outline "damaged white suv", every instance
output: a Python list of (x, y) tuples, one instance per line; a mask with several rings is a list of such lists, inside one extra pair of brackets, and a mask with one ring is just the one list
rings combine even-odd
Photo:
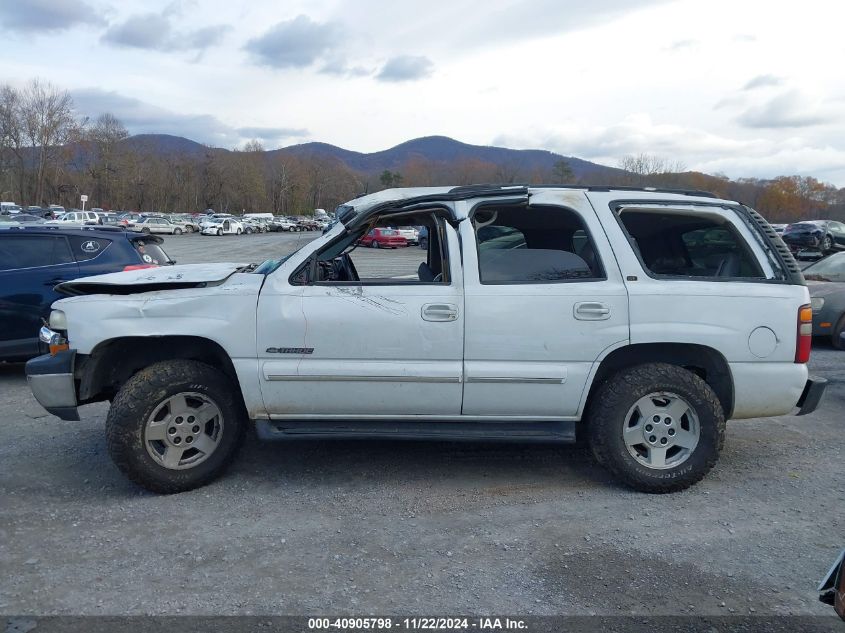
[[(599, 188), (481, 186), (388, 190), (353, 200), (337, 209), (338, 222), (325, 234), (289, 256), (255, 265), (225, 264), (175, 266), (84, 278), (58, 287), (71, 297), (58, 301), (42, 336), (54, 353), (28, 362), (27, 375), (34, 395), (47, 410), (66, 420), (78, 420), (77, 406), (103, 400), (112, 402), (105, 426), (110, 454), (123, 472), (149, 490), (170, 493), (198, 487), (218, 476), (233, 458), (250, 424), (264, 440), (326, 436), (571, 442), (584, 435), (596, 457), (624, 483), (644, 492), (676, 492), (700, 480), (715, 465), (724, 440), (726, 420), (814, 411), (824, 390), (825, 381), (808, 377), (811, 319), (808, 291), (792, 256), (765, 220), (748, 207), (701, 192)], [(419, 258), (412, 271), (366, 273), (357, 242), (375, 226), (425, 226), (429, 236), (427, 250), (367, 251), (369, 257)]]

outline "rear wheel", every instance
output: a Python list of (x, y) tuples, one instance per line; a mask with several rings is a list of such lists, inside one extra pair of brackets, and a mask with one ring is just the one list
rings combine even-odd
[(182, 230), (179, 228), (175, 228), (173, 232), (174, 235), (180, 235), (182, 234)]
[(589, 442), (596, 459), (626, 485), (642, 492), (663, 493), (682, 490), (700, 481), (715, 465), (724, 442), (725, 420), (721, 404), (710, 386), (699, 377), (683, 368), (655, 362), (624, 369), (609, 378), (592, 397), (587, 423)]
[(823, 254), (829, 253), (832, 249), (833, 244), (832, 239), (830, 235), (825, 235), (822, 241), (821, 246), (821, 250)]
[(371, 243), (372, 248), (378, 249), (379, 248), (380, 248), (378, 241), (374, 240)]
[(240, 228), (236, 230), (236, 235), (241, 235), (242, 231)]
[(142, 228), (141, 232), (145, 234), (150, 234), (150, 229), (145, 227), (143, 228)]
[(153, 492), (172, 493), (188, 490), (204, 485), (220, 475), (234, 457), (243, 440), (247, 422), (242, 402), (232, 382), (221, 372), (203, 363), (185, 360), (159, 362), (139, 372), (126, 382), (114, 398), (106, 420), (106, 432), (109, 453), (120, 470), (133, 481)]

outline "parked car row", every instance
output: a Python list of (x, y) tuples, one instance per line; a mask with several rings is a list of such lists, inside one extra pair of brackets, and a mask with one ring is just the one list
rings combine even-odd
[(66, 212), (65, 208), (59, 205), (49, 205), (49, 207), (42, 207), (38, 205), (31, 205), (25, 208), (13, 202), (0, 202), (0, 215), (5, 215), (16, 216), (26, 214), (45, 219), (52, 219)]
[(271, 232), (319, 231), (328, 226), (328, 221), (321, 218), (274, 216), (270, 214), (248, 214), (241, 216), (223, 213), (189, 214), (174, 214), (123, 212), (106, 212), (99, 209), (63, 211), (55, 217), (50, 214), (25, 213), (21, 208), (4, 202), (4, 208), (0, 222), (5, 224), (14, 223), (25, 225), (42, 224), (79, 228), (85, 226), (111, 226), (146, 234), (162, 234), (177, 235), (196, 232), (206, 235), (248, 234)]

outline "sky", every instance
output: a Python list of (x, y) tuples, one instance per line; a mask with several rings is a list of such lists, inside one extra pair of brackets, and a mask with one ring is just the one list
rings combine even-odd
[(420, 136), (445, 135), (467, 143), (526, 149), (545, 149), (616, 167), (625, 154), (649, 153), (691, 169), (738, 178), (802, 174), (845, 187), (845, 3), (840, 0), (595, 0), (392, 0), (252, 0), (240, 3), (223, 0), (0, 0), (0, 82), (22, 87), (35, 76), (71, 93), (80, 117), (112, 112), (134, 133), (167, 133), (230, 149), (257, 137), (268, 149), (316, 140), (363, 152), (379, 151)]

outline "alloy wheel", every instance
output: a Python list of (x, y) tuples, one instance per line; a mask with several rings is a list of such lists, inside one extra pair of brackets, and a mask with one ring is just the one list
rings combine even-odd
[(631, 456), (641, 464), (651, 469), (663, 470), (676, 467), (683, 463), (692, 455), (700, 440), (700, 426), (698, 417), (692, 406), (679, 395), (668, 392), (655, 392), (640, 398), (629, 410), (625, 418), (622, 429), (624, 442)]

